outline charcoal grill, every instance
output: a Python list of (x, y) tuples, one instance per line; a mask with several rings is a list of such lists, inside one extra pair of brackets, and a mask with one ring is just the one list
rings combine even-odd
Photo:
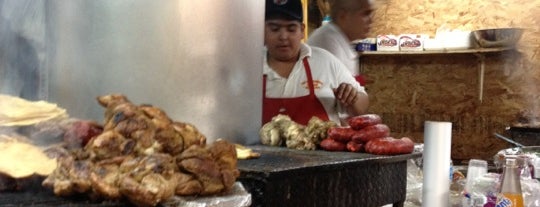
[(42, 187), (38, 187), (29, 190), (21, 191), (4, 192), (0, 192), (0, 206), (7, 207), (28, 206), (32, 206), (69, 207), (75, 206), (86, 207), (128, 207), (133, 206), (127, 202), (115, 201), (92, 202), (88, 198), (84, 196), (62, 197), (55, 196), (52, 191), (49, 190)]
[(510, 138), (519, 143), (526, 146), (540, 146), (540, 129), (539, 127), (519, 126), (513, 126), (509, 127), (506, 127), (506, 131)]
[[(52, 191), (41, 186), (44, 177), (34, 177), (31, 179), (18, 180), (17, 190), (5, 191), (7, 190), (0, 191), (0, 206), (4, 207), (27, 206), (43, 206), (90, 207), (134, 207), (137, 206), (124, 200), (118, 200), (92, 201), (88, 196), (82, 195), (78, 195), (67, 197), (59, 197), (54, 195)], [(193, 207), (204, 206), (223, 207), (227, 206), (242, 207), (248, 206), (251, 201), (251, 196), (239, 182), (236, 182), (229, 191), (219, 194), (207, 196), (176, 196), (157, 205), (157, 207)]]
[(261, 153), (261, 157), (257, 159), (239, 160), (238, 167), (241, 172), (239, 180), (252, 195), (252, 207), (265, 206), (271, 207), (276, 206), (328, 206), (334, 207), (363, 206), (367, 207), (391, 204), (402, 207), (406, 197), (407, 159), (422, 157), (420, 152), (405, 155), (387, 156), (381, 156), (362, 153), (315, 151), (294, 150), (281, 147), (261, 146), (249, 146), (255, 151)]

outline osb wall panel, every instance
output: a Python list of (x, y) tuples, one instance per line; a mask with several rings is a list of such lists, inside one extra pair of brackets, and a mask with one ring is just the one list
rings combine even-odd
[(478, 99), (478, 90), (479, 66), (477, 57), (472, 54), (363, 56), (361, 59), (364, 73), (368, 80), (367, 90), (370, 95), (370, 111), (383, 115), (384, 122), (388, 124), (393, 131), (393, 136), (410, 136), (418, 142), (423, 142), (423, 125), (425, 120), (442, 121), (449, 121), (453, 123), (452, 140), (452, 159), (468, 159), (477, 158), (490, 160), (497, 151), (511, 146), (493, 136), (494, 132), (505, 134), (504, 128), (515, 121), (517, 116), (524, 111), (540, 118), (540, 0), (491, 0), (487, 1), (467, 0), (380, 0), (374, 12), (371, 37), (380, 34), (422, 33), (434, 36), (437, 29), (443, 25), (452, 29), (469, 30), (504, 27), (521, 27), (526, 29), (515, 50), (487, 54), (485, 61), (485, 78), (482, 103)]

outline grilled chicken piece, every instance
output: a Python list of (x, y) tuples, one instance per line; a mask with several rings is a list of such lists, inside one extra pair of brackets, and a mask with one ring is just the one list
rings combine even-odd
[(62, 157), (58, 158), (58, 166), (53, 173), (48, 176), (43, 182), (43, 186), (53, 188), (55, 195), (67, 196), (79, 193), (83, 193), (88, 192), (91, 188), (91, 183), (88, 178), (90, 174), (93, 167), (92, 161), (84, 160), (74, 160), (74, 158), (70, 156), (66, 157)]
[(113, 199), (113, 200), (121, 198), (121, 194), (117, 184), (118, 181), (121, 176), (119, 169), (118, 171), (119, 166), (115, 164), (106, 164), (102, 165), (96, 165), (89, 177), (92, 184), (93, 191), (95, 192), (97, 197), (103, 197), (107, 199)]
[(143, 111), (145, 115), (151, 119), (155, 126), (159, 129), (169, 128), (173, 121), (167, 116), (165, 112), (158, 108), (154, 107), (150, 105), (141, 105), (139, 108)]
[(110, 95), (106, 95), (97, 97), (97, 100), (100, 105), (107, 108), (118, 103), (121, 103), (130, 102), (124, 95), (120, 94), (108, 94)]
[(219, 169), (222, 175), (222, 179), (225, 189), (225, 190), (229, 190), (234, 184), (237, 178), (241, 174), (237, 168), (237, 160), (236, 149), (234, 145), (222, 139), (218, 139), (213, 143), (209, 147), (210, 153), (219, 167)]
[[(114, 107), (114, 109), (110, 111), (111, 116), (106, 121), (105, 130), (112, 130), (119, 133), (128, 139), (133, 139), (136, 143), (135, 150), (138, 154), (145, 155), (151, 154), (155, 152), (161, 152), (162, 148), (161, 143), (155, 141), (155, 136), (158, 128), (152, 119), (141, 108), (130, 103), (120, 103)], [(158, 109), (154, 110), (154, 114), (159, 112), (155, 112)], [(146, 110), (151, 111), (151, 108)]]
[(136, 115), (123, 118), (123, 120), (117, 121), (111, 120), (107, 123), (113, 123), (114, 127), (113, 129), (119, 133), (126, 137), (135, 138), (134, 136), (135, 132), (144, 130), (147, 131), (155, 131), (155, 127), (149, 118), (148, 118), (141, 113), (136, 114)]
[(168, 153), (174, 156), (180, 154), (183, 150), (184, 142), (182, 136), (176, 131), (172, 128), (165, 128), (157, 131), (154, 137), (154, 138), (159, 144), (162, 148), (163, 152)]
[(122, 196), (118, 187), (118, 180), (123, 176), (121, 171), (119, 169), (121, 164), (126, 160), (132, 159), (132, 156), (118, 156), (110, 159), (102, 160), (94, 164), (94, 168), (90, 175), (90, 180), (92, 184), (93, 192), (93, 197), (97, 199), (98, 198), (102, 198), (109, 199), (113, 200), (120, 199)]
[(186, 174), (181, 172), (177, 172), (172, 175), (172, 178), (176, 181), (177, 185), (176, 184), (175, 194), (183, 196), (198, 195), (203, 191), (203, 187), (201, 182), (194, 176), (189, 174)]
[(90, 155), (90, 159), (97, 160), (107, 159), (112, 158), (117, 156), (121, 156), (130, 153), (132, 150), (132, 144), (127, 140), (120, 134), (115, 131), (110, 130), (104, 132), (96, 137), (90, 140), (88, 144), (84, 148)]
[(119, 187), (122, 194), (132, 203), (137, 206), (156, 206), (160, 202), (170, 198), (174, 195), (176, 184), (173, 179), (167, 180), (163, 175), (156, 173), (152, 173), (143, 177), (139, 183), (133, 178), (128, 176), (124, 177), (120, 180)]
[(213, 160), (209, 159), (203, 159), (196, 157), (182, 160), (179, 164), (183, 170), (187, 171), (193, 175), (202, 183), (203, 189), (200, 195), (207, 195), (216, 193), (220, 192), (225, 188), (221, 178), (221, 174), (217, 165)]
[(183, 150), (185, 150), (191, 146), (194, 145), (205, 146), (206, 141), (206, 137), (193, 125), (188, 123), (176, 122), (173, 123), (174, 130), (175, 130), (182, 136), (183, 140)]
[(133, 159), (129, 159), (123, 162), (120, 167), (121, 171), (132, 177), (137, 181), (140, 182), (144, 176), (153, 173), (158, 173), (166, 175), (172, 175), (175, 171), (179, 171), (174, 158), (168, 154), (160, 153), (154, 154), (142, 157), (137, 157)]
[[(115, 115), (116, 121), (120, 121), (118, 119), (124, 118), (122, 116), (122, 115), (129, 116), (132, 114), (129, 112), (134, 112), (135, 107), (124, 95), (118, 94), (111, 94), (109, 95), (101, 96), (97, 98), (99, 104), (104, 107), (106, 108), (105, 111), (104, 115), (105, 125), (105, 130), (110, 129), (108, 128), (107, 127), (107, 121), (112, 119)], [(119, 115), (118, 116), (118, 112), (123, 112), (126, 114)]]
[(125, 176), (121, 179), (119, 184), (120, 192), (136, 205), (147, 206), (154, 206), (158, 203), (173, 196), (175, 192), (177, 184), (177, 179), (173, 175), (175, 171), (178, 171), (174, 158), (167, 154), (160, 154), (156, 153), (148, 156), (131, 159), (126, 160), (120, 167), (120, 171), (125, 172)]
[(193, 145), (185, 150), (177, 159), (178, 164), (181, 170), (189, 173), (196, 177), (202, 184), (203, 188), (201, 195), (206, 195), (216, 193), (222, 191), (225, 187), (222, 181), (221, 174), (219, 166), (211, 155), (209, 150), (197, 145)]
[(126, 103), (131, 103), (124, 95), (118, 94), (111, 94), (109, 95), (101, 96), (97, 97), (97, 100), (99, 104), (105, 108), (106, 108), (105, 115), (105, 120), (107, 120), (111, 118), (114, 113), (113, 112), (113, 111), (118, 105)]

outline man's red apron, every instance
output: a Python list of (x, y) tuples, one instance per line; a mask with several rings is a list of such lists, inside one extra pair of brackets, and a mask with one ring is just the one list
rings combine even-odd
[(266, 98), (266, 75), (263, 76), (263, 110), (262, 123), (264, 124), (270, 121), (275, 116), (279, 114), (287, 115), (294, 121), (305, 126), (314, 115), (325, 121), (329, 120), (328, 116), (322, 104), (316, 96), (315, 94), (313, 81), (309, 64), (306, 57), (303, 62), (307, 78), (310, 93), (305, 96), (290, 98)]

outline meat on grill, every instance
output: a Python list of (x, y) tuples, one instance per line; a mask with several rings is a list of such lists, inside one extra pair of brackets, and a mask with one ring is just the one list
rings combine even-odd
[(68, 155), (62, 154), (58, 159), (59, 165), (54, 172), (45, 179), (43, 185), (53, 189), (55, 194), (61, 196), (68, 196), (76, 194), (85, 194), (94, 199), (126, 199), (138, 206), (154, 206), (174, 195), (210, 195), (230, 190), (239, 175), (237, 164), (236, 151), (234, 145), (224, 140), (220, 139), (211, 144), (206, 145), (206, 138), (194, 125), (171, 120), (164, 111), (149, 105), (134, 105), (125, 96), (118, 94), (105, 95), (98, 98), (98, 102), (105, 108), (103, 132), (91, 138), (83, 148), (70, 150)]

